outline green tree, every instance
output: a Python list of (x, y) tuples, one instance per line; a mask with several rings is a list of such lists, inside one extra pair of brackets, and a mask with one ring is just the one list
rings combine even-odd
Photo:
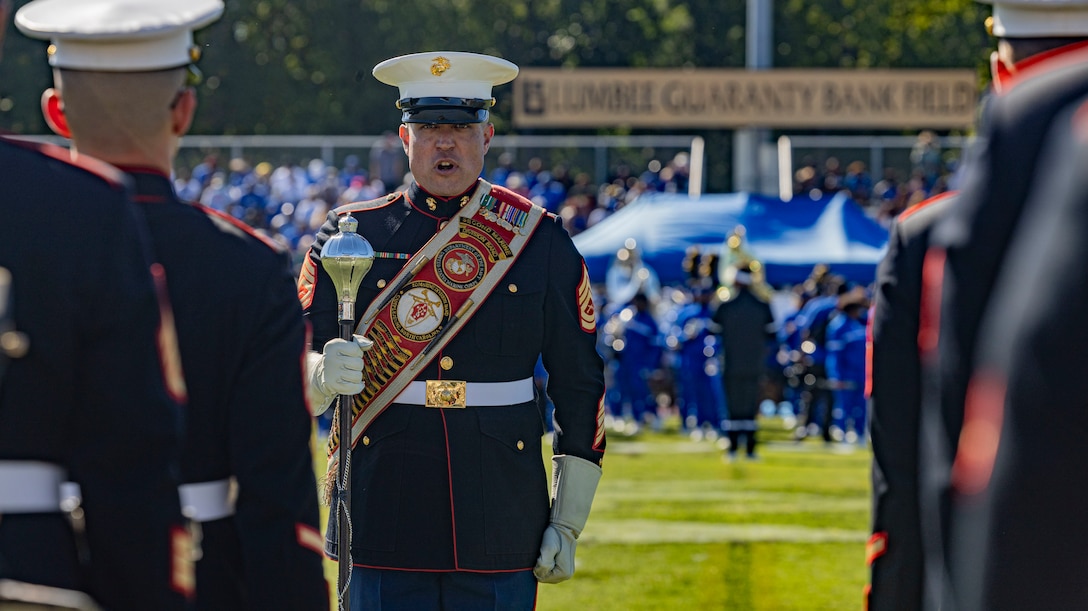
[[(201, 104), (192, 132), (198, 134), (375, 134), (397, 127), (396, 90), (373, 79), (370, 68), (382, 60), (402, 54), (437, 49), (462, 50), (500, 55), (522, 66), (739, 68), (744, 66), (746, 0), (282, 0), (230, 0), (222, 19), (196, 35), (205, 55), (199, 64), (207, 77), (199, 89)], [(919, 68), (976, 67), (985, 81), (987, 49), (991, 44), (981, 24), (989, 9), (969, 0), (774, 0), (774, 66), (793, 68)], [(0, 68), (0, 126), (19, 133), (46, 133), (37, 103), (42, 90), (52, 84), (43, 43), (11, 32)], [(686, 130), (707, 137), (712, 177), (729, 177), (730, 131)], [(498, 107), (493, 115), (499, 133), (512, 133), (512, 86), (497, 88)], [(589, 132), (622, 133), (626, 130), (609, 128)]]
[(973, 0), (914, 0), (907, 2), (892, 0), (844, 0), (813, 2), (809, 0), (777, 0), (775, 13), (776, 65), (784, 67), (866, 68), (937, 68), (985, 66), (990, 43), (984, 28), (984, 16), (989, 11)]

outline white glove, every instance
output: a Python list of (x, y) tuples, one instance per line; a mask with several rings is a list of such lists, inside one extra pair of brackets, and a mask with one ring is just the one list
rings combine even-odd
[(599, 466), (580, 458), (567, 455), (553, 456), (551, 522), (543, 534), (540, 554), (533, 572), (536, 577), (542, 583), (558, 583), (571, 578), (574, 572), (574, 558), (577, 539), (585, 525), (602, 471)]
[(308, 352), (306, 358), (307, 388), (307, 397), (312, 415), (317, 416), (326, 411), (337, 395), (356, 395), (364, 390), (363, 373), (364, 364), (363, 353), (372, 347), (373, 342), (360, 335), (354, 335), (353, 342), (337, 338), (329, 341), (323, 346), (323, 353)]

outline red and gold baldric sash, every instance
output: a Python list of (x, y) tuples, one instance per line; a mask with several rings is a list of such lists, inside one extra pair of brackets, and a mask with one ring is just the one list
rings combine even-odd
[[(365, 357), (364, 391), (353, 398), (351, 444), (353, 449), (366, 428), (408, 385), (459, 331), (498, 284), (517, 258), (544, 215), (544, 208), (519, 200), (501, 201), (492, 196), (492, 185), (482, 179), (469, 202), (409, 260), (397, 275), (369, 306), (361, 318), (358, 327), (374, 344)], [(336, 417), (328, 440), (329, 474), (336, 474), (340, 436)]]

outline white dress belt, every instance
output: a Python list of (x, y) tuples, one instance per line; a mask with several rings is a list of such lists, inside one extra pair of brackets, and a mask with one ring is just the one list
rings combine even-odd
[[(70, 501), (73, 507), (78, 506), (81, 494), (78, 484), (67, 481), (66, 471), (58, 465), (37, 461), (0, 461), (0, 513), (16, 514), (21, 513), (46, 513), (63, 511)], [(233, 477), (220, 480), (180, 485), (179, 492), (183, 513), (191, 519), (198, 521), (211, 521), (235, 514), (236, 484)]]
[(194, 521), (201, 522), (213, 521), (234, 515), (236, 507), (237, 493), (237, 486), (235, 478), (231, 477), (218, 480), (195, 483), (183, 484), (178, 487), (183, 515)]
[(0, 462), (0, 513), (41, 513), (61, 511), (62, 493), (61, 488), (67, 477), (65, 469), (55, 464), (40, 461), (4, 460)]
[[(534, 390), (533, 378), (529, 377), (524, 379), (506, 382), (465, 382), (465, 406), (470, 407), (483, 407), (506, 406), (533, 401), (535, 397)], [(423, 406), (427, 404), (426, 392), (427, 388), (427, 381), (417, 381), (411, 382), (396, 398), (393, 402), (397, 403)]]

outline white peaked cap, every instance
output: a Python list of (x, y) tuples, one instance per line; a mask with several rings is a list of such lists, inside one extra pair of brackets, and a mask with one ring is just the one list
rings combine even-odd
[(27, 36), (50, 40), (49, 62), (53, 67), (78, 70), (125, 72), (161, 70), (189, 65), (199, 59), (199, 51), (193, 44), (192, 32), (215, 21), (224, 12), (223, 0), (34, 0), (18, 10), (15, 17), (16, 26)]
[(993, 35), (1006, 38), (1065, 37), (1088, 36), (1088, 0), (978, 0), (993, 5)]
[(487, 100), (492, 98), (492, 87), (512, 81), (520, 71), (514, 63), (492, 56), (454, 51), (436, 51), (399, 56), (386, 60), (373, 67), (373, 76), (381, 82), (399, 88), (400, 99), (411, 98), (444, 97)]

